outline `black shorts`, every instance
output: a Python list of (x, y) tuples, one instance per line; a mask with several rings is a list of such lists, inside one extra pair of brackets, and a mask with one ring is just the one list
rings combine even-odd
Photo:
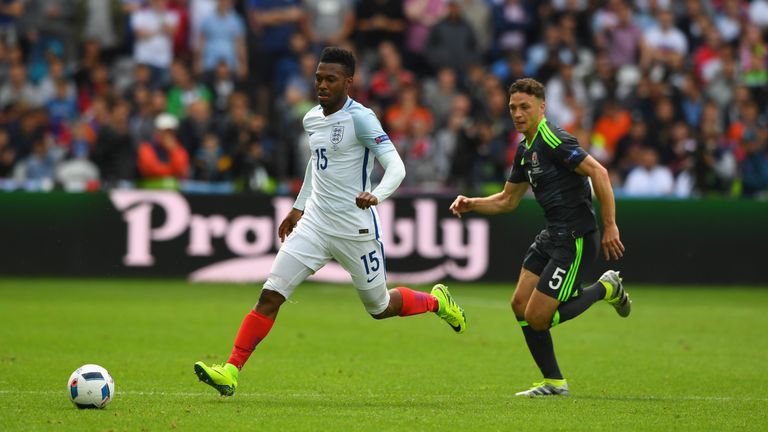
[(535, 289), (562, 302), (579, 295), (583, 276), (596, 259), (599, 249), (599, 231), (596, 230), (586, 234), (582, 237), (575, 237), (568, 233), (559, 236), (551, 233), (545, 229), (538, 234), (526, 253), (522, 267), (541, 277)]

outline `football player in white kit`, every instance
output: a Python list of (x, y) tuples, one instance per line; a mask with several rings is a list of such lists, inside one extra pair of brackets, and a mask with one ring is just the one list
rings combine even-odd
[[(355, 70), (355, 59), (350, 51), (330, 46), (322, 51), (316, 73), (316, 89), (319, 105), (310, 110), (302, 120), (309, 139), (311, 158), (307, 167), (304, 183), (292, 209), (279, 226), (278, 235), (284, 243), (278, 253), (257, 304), (245, 317), (237, 334), (231, 356), (226, 364), (209, 366), (202, 362), (195, 363), (194, 369), (199, 379), (226, 396), (233, 395), (237, 386), (239, 372), (259, 342), (267, 336), (281, 306), (300, 283), (333, 259), (349, 272), (363, 305), (373, 318), (378, 319), (434, 312), (458, 333), (465, 332), (466, 321), (463, 309), (457, 305), (444, 285), (436, 284), (430, 294), (401, 287), (389, 290), (386, 284), (384, 248), (380, 238), (381, 228), (375, 206), (392, 194), (405, 176), (404, 164), (374, 113), (348, 96)], [(370, 177), (375, 157), (386, 171), (380, 183), (371, 191)]]

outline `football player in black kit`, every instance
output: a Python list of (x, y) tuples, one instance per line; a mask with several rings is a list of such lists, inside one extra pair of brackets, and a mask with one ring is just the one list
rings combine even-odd
[[(521, 327), (528, 347), (545, 380), (527, 390), (515, 393), (519, 396), (544, 396), (569, 395), (568, 386), (557, 364), (549, 328), (578, 316), (599, 300), (604, 300), (613, 306), (621, 317), (629, 316), (632, 304), (624, 289), (618, 272), (608, 269), (596, 283), (582, 289), (581, 284), (585, 269), (595, 261), (601, 247), (607, 260), (621, 258), (624, 251), (615, 218), (615, 203), (612, 189), (606, 169), (582, 149), (574, 137), (545, 119), (545, 87), (535, 79), (523, 78), (510, 85), (509, 109), (516, 128), (526, 138), (519, 144), (509, 177), (502, 192), (485, 197), (468, 198), (460, 194), (450, 206), (452, 213), (460, 217), (462, 213), (473, 211), (484, 214), (495, 214), (513, 211), (531, 185), (538, 204), (543, 208), (547, 225), (537, 236), (525, 255), (520, 276), (512, 300), (512, 308)], [(603, 231), (601, 241), (592, 201), (592, 193), (588, 176), (600, 203)]]

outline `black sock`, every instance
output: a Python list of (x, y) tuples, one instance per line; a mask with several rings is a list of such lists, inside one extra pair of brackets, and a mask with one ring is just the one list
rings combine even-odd
[(592, 305), (605, 297), (606, 289), (602, 283), (596, 281), (596, 283), (582, 290), (581, 294), (577, 297), (569, 299), (567, 302), (561, 304), (558, 308), (553, 319), (552, 326), (556, 325), (576, 317), (588, 309)]
[(549, 330), (541, 331), (532, 330), (523, 317), (517, 317), (522, 329), (528, 348), (541, 372), (544, 378), (557, 379), (563, 379), (556, 360), (551, 335)]

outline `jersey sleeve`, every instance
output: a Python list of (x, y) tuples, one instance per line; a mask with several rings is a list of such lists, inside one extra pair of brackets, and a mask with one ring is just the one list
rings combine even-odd
[(513, 183), (520, 183), (527, 182), (526, 174), (522, 164), (523, 160), (523, 156), (525, 151), (525, 144), (520, 144), (517, 149), (512, 167), (507, 181)]
[(388, 136), (384, 131), (380, 122), (372, 111), (368, 110), (355, 110), (352, 115), (357, 140), (364, 146), (372, 151), (375, 156), (379, 156), (390, 151), (395, 151), (394, 145)]
[(578, 165), (588, 156), (588, 153), (579, 145), (577, 140), (573, 136), (568, 135), (560, 137), (560, 143), (554, 147), (549, 146), (551, 145), (544, 146), (550, 150), (550, 154), (556, 162), (571, 171), (575, 170)]

